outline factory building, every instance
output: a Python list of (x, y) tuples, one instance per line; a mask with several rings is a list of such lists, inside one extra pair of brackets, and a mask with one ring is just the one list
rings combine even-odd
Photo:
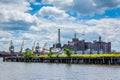
[(83, 54), (86, 53), (84, 54), (91, 53), (99, 53), (97, 54), (102, 53), (111, 53), (111, 42), (105, 42), (101, 40), (101, 36), (99, 36), (99, 40), (97, 41), (89, 42), (85, 42), (85, 40), (80, 40), (77, 38), (76, 37), (76, 32), (75, 35), (73, 39), (71, 40), (73, 41), (68, 41), (68, 43), (63, 45), (63, 48), (67, 48), (73, 51), (73, 53), (80, 53), (78, 54), (83, 53)]
[(102, 41), (101, 37), (100, 35), (98, 41), (88, 42), (87, 42), (84, 40), (80, 40), (76, 37), (76, 33), (74, 34), (74, 38), (72, 38), (72, 41), (68, 41), (68, 43), (67, 44), (63, 44), (63, 46), (61, 45), (60, 38), (60, 29), (58, 29), (58, 43), (53, 44), (53, 45), (51, 48), (50, 46), (50, 50), (60, 49), (58, 50), (62, 49), (63, 51), (63, 48), (67, 48), (71, 50), (72, 50), (73, 53), (83, 54), (81, 53), (85, 54), (83, 53), (87, 54), (92, 53), (99, 53), (97, 54), (104, 53), (111, 53), (111, 42), (106, 42)]

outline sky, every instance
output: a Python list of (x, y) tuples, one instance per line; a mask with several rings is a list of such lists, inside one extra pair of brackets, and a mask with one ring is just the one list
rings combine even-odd
[[(57, 42), (57, 33), (58, 29), (61, 29), (61, 42), (62, 44), (66, 43), (72, 40), (70, 39), (74, 37), (74, 33), (76, 33), (78, 38), (81, 40), (85, 39), (87, 41), (91, 41), (98, 40), (98, 37), (101, 36), (103, 41), (112, 43), (112, 50), (120, 51), (120, 37), (119, 39), (120, 33), (120, 0), (0, 0), (0, 46), (0, 51), (8, 51), (9, 45), (10, 45), (10, 41), (13, 40), (13, 43), (15, 47), (15, 51), (19, 51), (23, 40), (24, 40), (24, 48), (31, 48), (34, 42), (34, 41), (39, 42), (41, 47), (47, 42), (47, 47), (53, 46), (52, 45), (52, 44)], [(85, 34), (84, 36), (81, 34)]]

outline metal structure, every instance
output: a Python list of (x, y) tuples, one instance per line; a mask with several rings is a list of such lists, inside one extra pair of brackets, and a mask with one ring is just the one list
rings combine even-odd
[(14, 46), (12, 41), (11, 39), (9, 49), (9, 53), (10, 55), (14, 54)]
[(20, 52), (20, 56), (22, 56), (24, 44), (24, 42), (23, 40), (21, 45)]
[(58, 42), (60, 45), (60, 29), (58, 29)]
[(34, 53), (35, 45), (36, 42), (34, 41), (32, 48), (32, 53)]
[(38, 42), (35, 48), (35, 50), (36, 54), (40, 54), (40, 47)]
[(44, 46), (43, 46), (41, 51), (40, 54), (45, 54), (45, 49), (46, 51), (45, 46), (48, 44), (46, 43), (45, 42)]

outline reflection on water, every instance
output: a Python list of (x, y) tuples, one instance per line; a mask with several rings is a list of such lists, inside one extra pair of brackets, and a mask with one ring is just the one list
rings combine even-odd
[(52, 63), (54, 64), (44, 63), (30, 63), (14, 62), (2, 62), (2, 59), (0, 59), (0, 80), (120, 80), (120, 75), (119, 77), (120, 71), (120, 66), (116, 66), (100, 65), (89, 65), (73, 64), (58, 64)]

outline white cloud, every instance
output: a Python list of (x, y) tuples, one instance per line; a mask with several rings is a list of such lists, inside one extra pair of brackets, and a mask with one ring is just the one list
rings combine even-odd
[(28, 33), (24, 33), (23, 32), (22, 37), (29, 40), (35, 40), (38, 36), (39, 35)]
[(0, 0), (0, 6), (1, 4), (0, 9), (11, 10), (11, 11), (13, 10), (22, 11), (20, 12), (25, 12), (32, 9), (30, 6), (29, 2), (28, 2), (25, 0), (11, 0), (13, 1), (5, 0)]
[(67, 0), (63, 1), (59, 0), (42, 0), (42, 3), (45, 4), (52, 4), (58, 7), (62, 6), (60, 7), (65, 6), (63, 7), (67, 8), (73, 5), (74, 0)]
[(2, 40), (8, 40), (8, 38), (10, 38), (12, 36), (9, 32), (0, 30), (0, 40), (4, 41)]
[(34, 15), (38, 16), (45, 17), (52, 20), (66, 20), (64, 19), (74, 20), (74, 17), (69, 16), (65, 11), (55, 7), (45, 6), (47, 7), (42, 7), (39, 11), (39, 12)]
[(110, 1), (106, 0), (67, 0), (63, 1), (59, 0), (43, 0), (42, 3), (45, 4), (45, 3), (48, 4), (53, 4), (55, 8), (56, 7), (57, 7), (64, 10), (77, 13), (78, 15), (82, 15), (80, 14), (84, 15), (88, 14), (89, 15), (96, 13), (103, 13), (105, 10), (110, 9), (117, 7), (120, 7), (120, 0), (108, 0)]
[(28, 0), (31, 4), (36, 5), (40, 5), (42, 3), (40, 1), (34, 0)]
[(63, 11), (59, 9), (58, 9), (55, 7), (50, 7), (46, 6), (48, 7), (42, 7), (42, 10), (41, 8), (39, 13), (41, 14), (39, 15), (48, 16), (46, 15), (50, 16), (48, 15), (55, 17), (68, 17), (68, 14), (67, 14)]
[(26, 29), (24, 30), (28, 29), (29, 26), (34, 23), (35, 19), (35, 17), (28, 13), (26, 13), (27, 11), (33, 9), (30, 7), (30, 3), (25, 0), (11, 0), (13, 1), (5, 0), (1, 0), (0, 3), (1, 7), (0, 5), (0, 20), (1, 18), (0, 23), (0, 29), (5, 30), (15, 30), (15, 29), (19, 30), (23, 30)]

